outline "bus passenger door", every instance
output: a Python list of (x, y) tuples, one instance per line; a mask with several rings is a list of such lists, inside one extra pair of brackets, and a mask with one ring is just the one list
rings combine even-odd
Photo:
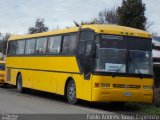
[(91, 88), (92, 90), (91, 85), (92, 85), (91, 82), (92, 82), (91, 79), (92, 63), (92, 51), (94, 39), (94, 31), (93, 31), (89, 29), (82, 29), (84, 30), (80, 30), (79, 33), (78, 55), (77, 54), (78, 59), (78, 63), (80, 68), (80, 70), (83, 74), (83, 79), (82, 77), (80, 82), (79, 80), (79, 85), (76, 87), (80, 87), (76, 89), (78, 90), (77, 93), (78, 95), (85, 100), (86, 100), (90, 101), (91, 99)]
[(82, 70), (81, 70), (84, 74), (84, 78), (85, 80), (89, 80), (90, 78), (91, 73), (92, 69), (92, 50), (94, 38), (94, 31), (90, 30), (81, 30), (80, 33), (79, 47), (78, 51), (78, 55), (80, 66)]

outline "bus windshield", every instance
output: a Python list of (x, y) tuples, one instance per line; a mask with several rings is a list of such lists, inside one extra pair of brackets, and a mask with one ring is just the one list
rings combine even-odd
[[(96, 54), (98, 54), (97, 58), (98, 56), (97, 63), (97, 68), (96, 68), (97, 70), (95, 71), (110, 72), (120, 72), (125, 73), (126, 71), (126, 50), (111, 49), (105, 48), (100, 48), (96, 51), (99, 52)], [(123, 68), (119, 70), (120, 67), (124, 67)]]
[(145, 74), (152, 74), (151, 63), (151, 59), (152, 55), (151, 57), (151, 52), (147, 51), (130, 51), (129, 58), (130, 59), (129, 66), (129, 73), (135, 74), (138, 73), (138, 69), (140, 73)]
[(94, 71), (99, 72), (121, 73), (136, 74), (145, 74), (152, 75), (152, 65), (151, 40), (150, 40), (147, 38), (137, 38), (120, 36), (106, 35), (102, 35), (100, 38), (99, 42), (100, 43), (96, 44), (96, 54)]

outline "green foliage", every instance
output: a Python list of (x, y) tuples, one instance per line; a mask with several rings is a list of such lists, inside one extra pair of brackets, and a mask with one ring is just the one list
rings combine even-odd
[(44, 19), (42, 19), (38, 18), (35, 23), (35, 26), (34, 27), (30, 27), (28, 30), (28, 33), (31, 34), (44, 32), (48, 31), (49, 28), (45, 26), (44, 21)]
[(126, 106), (126, 110), (128, 107), (128, 110), (137, 111), (138, 113), (147, 114), (160, 114), (160, 112), (159, 108), (151, 104), (145, 104), (133, 103), (130, 103), (126, 104), (125, 108)]
[(122, 5), (120, 8), (119, 6), (117, 11), (119, 16), (119, 24), (125, 26), (127, 26), (140, 29), (145, 30), (145, 27), (147, 19), (145, 16), (145, 9), (146, 11), (145, 4), (141, 2), (143, 1), (141, 0), (123, 0)]

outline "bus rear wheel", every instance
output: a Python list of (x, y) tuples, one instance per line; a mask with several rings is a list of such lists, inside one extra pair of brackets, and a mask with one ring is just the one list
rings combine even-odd
[(20, 73), (17, 78), (17, 90), (20, 94), (21, 93), (23, 92), (22, 79), (22, 75)]
[(77, 103), (76, 92), (76, 86), (74, 81), (72, 80), (70, 80), (67, 86), (67, 99), (70, 104), (76, 104)]

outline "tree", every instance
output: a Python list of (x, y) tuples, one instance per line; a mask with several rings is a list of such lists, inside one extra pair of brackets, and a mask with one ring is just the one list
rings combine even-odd
[(122, 5), (121, 7), (118, 7), (117, 14), (118, 12), (119, 20), (119, 24), (125, 26), (127, 26), (140, 29), (145, 30), (145, 27), (147, 19), (145, 16), (145, 12), (146, 8), (144, 3), (142, 3), (142, 0), (123, 0)]
[(1, 34), (3, 40), (1, 40), (0, 45), (0, 52), (4, 54), (5, 55), (6, 54), (7, 44), (8, 40), (11, 35), (11, 33), (6, 33), (5, 35)]
[(152, 36), (153, 38), (158, 37), (158, 33), (156, 32), (152, 32)]
[(86, 25), (93, 24), (97, 24), (97, 19), (95, 18), (89, 21), (81, 21), (81, 25)]
[[(113, 8), (111, 9), (107, 9), (109, 10), (105, 9), (99, 12), (98, 16), (95, 18), (89, 21), (81, 21), (81, 24), (80, 25), (91, 24), (118, 24), (118, 22), (119, 18), (117, 17), (119, 17), (117, 13), (117, 8)], [(75, 25), (78, 26), (79, 26), (79, 24), (76, 24), (78, 23), (74, 21)]]
[(45, 26), (44, 21), (44, 19), (42, 19), (38, 18), (37, 20), (36, 18), (35, 26), (34, 27), (30, 27), (28, 30), (28, 33), (31, 34), (44, 32), (48, 31), (49, 28)]
[(107, 9), (109, 10), (103, 9), (105, 10), (100, 11), (98, 16), (97, 21), (99, 24), (118, 24), (118, 18), (119, 20), (117, 12), (117, 8), (113, 8), (111, 9)]
[(4, 38), (3, 42), (3, 46), (2, 49), (3, 47), (2, 53), (6, 55), (7, 45), (9, 39), (11, 35), (11, 33), (7, 33), (5, 34), (3, 40)]
[(8, 41), (9, 37), (10, 39), (11, 33), (6, 33), (4, 36), (4, 40), (7, 41)]
[[(81, 21), (80, 25), (81, 25), (90, 24), (118, 24), (118, 18), (119, 20), (117, 12), (117, 8), (113, 8), (111, 9), (107, 9), (109, 10), (105, 9), (99, 12), (98, 16), (95, 18), (89, 21)], [(79, 26), (79, 24), (78, 23), (74, 21), (75, 25), (78, 26)]]

